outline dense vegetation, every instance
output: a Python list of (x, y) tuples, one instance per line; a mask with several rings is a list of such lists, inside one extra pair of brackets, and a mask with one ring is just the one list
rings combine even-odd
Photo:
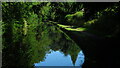
[[(33, 3), (35, 2), (27, 3), (20, 2), (16, 3), (2, 3), (3, 10), (2, 8), (3, 14), (3, 22), (6, 22), (2, 25), (4, 26), (4, 30), (3, 32), (7, 31), (11, 32), (9, 34), (12, 32), (17, 32), (12, 29), (13, 28), (17, 28), (14, 30), (17, 30), (19, 28), (24, 29), (20, 32), (23, 32), (23, 34), (27, 34), (25, 33), (28, 27), (32, 27), (35, 28), (39, 27), (41, 23), (51, 21), (63, 24), (71, 25), (75, 26), (90, 27), (93, 32), (95, 30), (96, 34), (97, 33), (96, 31), (100, 32), (100, 34), (103, 34), (108, 36), (108, 34), (111, 35), (111, 32), (114, 36), (119, 33), (119, 14), (119, 7), (118, 3), (106, 3), (100, 4), (102, 3), (97, 3), (97, 5), (95, 3), (91, 3), (67, 2), (64, 3), (60, 2), (43, 2)], [(98, 6), (99, 7), (95, 7), (95, 5)], [(10, 28), (5, 28), (5, 27), (9, 27)], [(110, 29), (110, 28), (114, 27), (112, 28), (114, 29)], [(109, 29), (109, 32), (108, 30)]]
[[(55, 48), (52, 50), (57, 50), (61, 49), (61, 53), (62, 52), (66, 55), (70, 54), (71, 55), (76, 57), (78, 52), (81, 50), (75, 45), (77, 44), (72, 44), (73, 41), (66, 35), (67, 41), (58, 41), (61, 40), (65, 40), (61, 38), (61, 34), (64, 33), (58, 27), (57, 29), (55, 25), (54, 27), (52, 22), (54, 22), (56, 24), (60, 24), (72, 26), (85, 28), (85, 31), (107, 38), (118, 38), (118, 37), (120, 34), (120, 26), (119, 21), (120, 11), (120, 7), (119, 3), (90, 3), (70, 2), (23, 2), (13, 2), (15, 3), (10, 2), (8, 3), (4, 2), (3, 4), (2, 2), (2, 14), (3, 22), (2, 20), (3, 36), (3, 62), (3, 67), (8, 68), (10, 63), (13, 67), (16, 62), (20, 65), (16, 65), (16, 67), (20, 67), (19, 68), (25, 64), (29, 64), (22, 68), (31, 68), (27, 66), (29, 66), (36, 62), (43, 61), (45, 56), (45, 52), (47, 51), (48, 52), (50, 48), (46, 48), (46, 46), (53, 47)], [(55, 43), (60, 45), (53, 45), (53, 42), (57, 42)], [(73, 63), (75, 62), (75, 58), (71, 58), (73, 59)], [(10, 62), (12, 58), (13, 60), (14, 58), (13, 63)], [(20, 56), (15, 59), (16, 58), (14, 57), (18, 55)], [(73, 55), (72, 51), (76, 51)], [(40, 52), (43, 55), (39, 55)], [(28, 55), (31, 53), (33, 55)], [(69, 40), (69, 43), (65, 43), (68, 42)], [(97, 6), (97, 7), (95, 6), (96, 4)], [(68, 45), (70, 46), (65, 46)], [(27, 61), (22, 61), (25, 60)], [(52, 37), (52, 41), (51, 39)]]

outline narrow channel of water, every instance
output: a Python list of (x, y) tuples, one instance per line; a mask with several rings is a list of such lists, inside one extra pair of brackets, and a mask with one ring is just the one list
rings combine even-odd
[(2, 67), (5, 68), (11, 67), (22, 68), (33, 68), (37, 66), (82, 66), (83, 62), (84, 64), (84, 59), (85, 57), (81, 50), (79, 46), (66, 35), (57, 27), (47, 23), (45, 24), (41, 24), (43, 25), (36, 27), (38, 28), (34, 28), (30, 27), (27, 31), (26, 29), (26, 35), (23, 35), (20, 31), (20, 29), (19, 28), (17, 32), (12, 33), (12, 35), (9, 39), (9, 37), (5, 38), (3, 38), (7, 40), (11, 43), (5, 42), (3, 40), (3, 45), (6, 47), (3, 50), (3, 62)]

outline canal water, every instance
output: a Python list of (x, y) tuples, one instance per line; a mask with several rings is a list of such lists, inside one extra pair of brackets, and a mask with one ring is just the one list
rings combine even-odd
[(31, 26), (31, 28), (26, 28), (26, 33), (22, 33), (20, 29), (19, 29), (15, 32), (12, 33), (11, 37), (6, 38), (6, 37), (2, 36), (4, 37), (3, 46), (4, 44), (3, 55), (3, 61), (2, 68), (16, 67), (17, 68), (35, 68), (41, 66), (80, 66), (80, 68), (82, 68), (82, 66), (84, 62), (85, 57), (82, 51), (78, 45), (71, 39), (61, 30), (57, 27), (50, 24), (43, 23), (43, 24), (35, 28)]
[(74, 64), (71, 58), (73, 58), (69, 55), (65, 56), (64, 55), (62, 52), (58, 51), (54, 51), (50, 50), (53, 51), (49, 54), (46, 54), (46, 58), (44, 62), (43, 60), (41, 63), (41, 61), (38, 63), (33, 64), (36, 66), (82, 66), (82, 65), (84, 62), (84, 56), (81, 50), (80, 53), (79, 51), (77, 58), (76, 56), (76, 60)]

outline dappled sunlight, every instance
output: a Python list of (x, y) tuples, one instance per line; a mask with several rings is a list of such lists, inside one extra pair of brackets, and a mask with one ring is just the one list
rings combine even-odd
[(85, 31), (87, 29), (82, 27), (76, 28), (73, 27), (75, 26), (65, 25), (57, 24), (58, 26), (67, 30), (72, 31)]

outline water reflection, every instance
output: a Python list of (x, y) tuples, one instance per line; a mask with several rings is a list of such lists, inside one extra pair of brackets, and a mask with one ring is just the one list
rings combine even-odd
[(81, 50), (77, 44), (73, 41), (58, 28), (57, 27), (50, 24), (41, 23), (41, 25), (35, 28), (35, 26), (31, 26), (28, 30), (26, 34), (27, 35), (22, 35), (24, 34), (19, 32), (21, 32), (21, 29), (16, 30), (12, 29), (15, 32), (10, 34), (13, 34), (9, 36), (7, 32), (5, 36), (3, 36), (4, 40), (3, 43), (4, 47), (3, 52), (3, 61), (2, 68), (8, 68), (12, 67), (21, 68), (34, 68), (34, 63), (36, 67), (37, 66), (41, 65), (44, 66), (44, 65), (47, 66), (51, 65), (52, 66), (81, 66), (83, 64), (84, 60), (84, 56), (81, 51)]
[(77, 58), (75, 65), (76, 66), (82, 66), (82, 65), (84, 62), (85, 61), (85, 57), (82, 51), (80, 51)]
[(33, 64), (35, 65), (35, 67), (39, 66), (82, 66), (82, 65), (84, 62), (84, 55), (81, 50), (79, 53), (77, 59), (75, 63), (75, 65), (72, 63), (71, 56), (69, 55), (65, 56), (62, 52), (58, 51), (51, 51), (51, 53), (50, 54), (46, 54), (46, 59), (45, 60), (41, 62), (41, 61), (38, 63)]

